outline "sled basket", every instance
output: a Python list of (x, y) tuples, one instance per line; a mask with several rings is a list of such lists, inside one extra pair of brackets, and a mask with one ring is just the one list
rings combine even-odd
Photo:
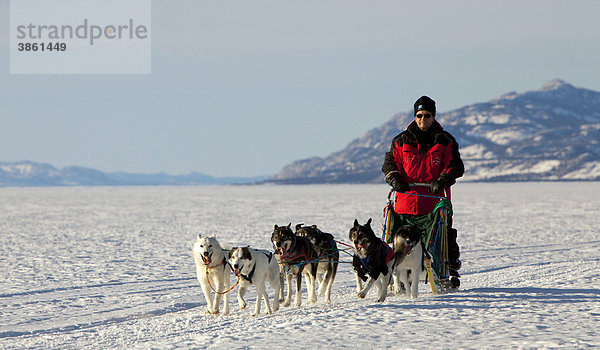
[(452, 226), (452, 203), (446, 198), (441, 198), (433, 211), (430, 214), (417, 216), (403, 215), (396, 214), (393, 210), (393, 206), (390, 202), (384, 209), (384, 230), (382, 239), (388, 243), (391, 243), (393, 232), (397, 231), (400, 227), (406, 225), (417, 226), (421, 232), (421, 239), (425, 249), (431, 261), (431, 266), (434, 273), (435, 283), (439, 285), (440, 289), (446, 289), (449, 285), (449, 267), (448, 251), (449, 247), (448, 240), (448, 231)]

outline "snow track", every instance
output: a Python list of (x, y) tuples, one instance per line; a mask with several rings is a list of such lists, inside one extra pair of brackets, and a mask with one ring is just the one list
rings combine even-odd
[[(374, 303), (374, 291), (364, 300), (357, 299), (351, 265), (341, 264), (333, 288), (331, 304), (307, 304), (305, 291), (301, 308), (282, 308), (272, 315), (250, 317), (256, 297), (252, 287), (247, 294), (248, 308), (239, 310), (233, 289), (230, 315), (205, 315), (205, 301), (196, 278), (191, 249), (196, 233), (216, 234), (220, 242), (270, 249), (270, 233), (274, 224), (316, 224), (344, 243), (353, 220), (374, 219), (373, 227), (378, 229), (388, 188), (378, 185), (109, 188), (0, 188), (0, 325), (0, 348), (284, 348), (553, 348), (596, 348), (600, 346), (600, 292), (596, 286), (600, 277), (600, 243), (597, 232), (600, 222), (600, 186), (596, 183), (457, 184), (454, 190), (454, 220), (463, 262), (461, 291), (433, 297), (427, 285), (421, 285), (419, 299), (410, 301), (403, 296), (391, 296), (383, 303)], [(343, 253), (340, 260), (347, 262), (351, 258)]]

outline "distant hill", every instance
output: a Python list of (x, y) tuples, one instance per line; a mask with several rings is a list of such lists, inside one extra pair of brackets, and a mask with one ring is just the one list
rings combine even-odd
[(20, 162), (0, 162), (0, 187), (15, 186), (122, 186), (127, 185), (131, 186), (154, 185), (206, 185), (229, 184), (239, 184), (254, 183), (263, 180), (267, 177), (215, 177), (199, 173), (191, 173), (187, 175), (171, 175), (163, 173), (153, 174), (134, 174), (122, 172), (106, 173), (91, 168), (77, 167), (67, 167), (59, 169), (49, 164), (45, 164), (28, 161)]
[[(536, 181), (559, 180), (600, 180), (600, 92), (575, 87), (561, 80), (554, 80), (543, 85), (539, 90), (520, 93), (511, 92), (489, 102), (473, 104), (445, 113), (438, 113), (437, 118), (443, 127), (457, 138), (466, 170), (460, 181)], [(393, 137), (406, 128), (413, 119), (412, 112), (395, 114), (386, 124), (369, 131), (361, 137), (351, 142), (347, 147), (324, 158), (317, 157), (296, 161), (286, 166), (267, 182), (284, 183), (383, 183), (381, 168), (385, 152), (389, 151)]]

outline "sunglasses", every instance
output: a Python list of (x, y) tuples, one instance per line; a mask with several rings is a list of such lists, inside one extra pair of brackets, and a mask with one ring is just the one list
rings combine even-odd
[(424, 118), (428, 119), (433, 117), (434, 116), (430, 113), (424, 113), (422, 114), (417, 114), (414, 116), (418, 119)]

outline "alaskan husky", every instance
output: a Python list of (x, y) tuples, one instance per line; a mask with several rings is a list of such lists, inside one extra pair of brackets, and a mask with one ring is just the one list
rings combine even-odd
[[(256, 286), (256, 304), (253, 316), (257, 316), (260, 312), (261, 306), (261, 300), (264, 298), (266, 305), (266, 314), (270, 314), (279, 310), (279, 297), (280, 281), (279, 277), (280, 273), (279, 267), (277, 261), (272, 252), (245, 247), (241, 248), (237, 247), (233, 247), (229, 254), (229, 264), (232, 266), (234, 274), (240, 279), (240, 284), (238, 288), (238, 301), (240, 309), (244, 309), (246, 305), (244, 298), (245, 293), (250, 285)], [(268, 280), (270, 285), (274, 292), (273, 301), (273, 310), (270, 308), (268, 295), (266, 291), (266, 280)]]
[(295, 307), (301, 306), (302, 300), (301, 293), (302, 273), (306, 277), (309, 296), (309, 301), (314, 304), (317, 299), (315, 292), (315, 281), (318, 264), (315, 260), (319, 257), (316, 249), (309, 239), (296, 235), (291, 229), (291, 224), (282, 227), (275, 225), (271, 238), (275, 251), (279, 253), (283, 271), (284, 271), (287, 283), (287, 295), (282, 305), (288, 307), (291, 303), (292, 287), (292, 275), (296, 276), (296, 282)]
[[(205, 297), (207, 305), (206, 314), (218, 314), (220, 303), (224, 295), (224, 301), (223, 314), (229, 314), (229, 301), (227, 293), (223, 293), (230, 287), (230, 277), (231, 269), (225, 259), (225, 255), (221, 246), (215, 236), (205, 237), (199, 234), (194, 244), (192, 251), (196, 267), (197, 277)], [(211, 298), (211, 290), (217, 291), (214, 296), (214, 299)]]
[(405, 225), (399, 228), (392, 236), (392, 244), (396, 260), (393, 277), (394, 285), (394, 291), (397, 295), (402, 293), (401, 282), (406, 289), (406, 293), (409, 298), (418, 298), (418, 283), (421, 275), (424, 271), (423, 264), (423, 246), (421, 242), (421, 235), (418, 227)]
[(332, 285), (336, 275), (339, 258), (339, 252), (333, 235), (329, 233), (323, 232), (315, 225), (309, 226), (303, 226), (299, 223), (296, 227), (296, 235), (308, 238), (317, 250), (319, 258), (316, 277), (319, 284), (318, 295), (325, 295), (325, 303), (331, 303), (331, 293)]
[[(371, 217), (365, 225), (360, 225), (356, 219), (352, 227), (349, 232), (349, 238), (352, 243), (355, 253), (353, 257), (353, 266), (356, 278), (358, 297), (361, 299), (365, 298), (367, 294), (374, 284), (376, 284), (379, 292), (377, 302), (384, 302), (387, 296), (387, 290), (392, 274), (392, 270), (395, 262), (393, 249), (376, 236), (370, 226)], [(362, 286), (363, 280), (367, 282), (363, 289)]]

